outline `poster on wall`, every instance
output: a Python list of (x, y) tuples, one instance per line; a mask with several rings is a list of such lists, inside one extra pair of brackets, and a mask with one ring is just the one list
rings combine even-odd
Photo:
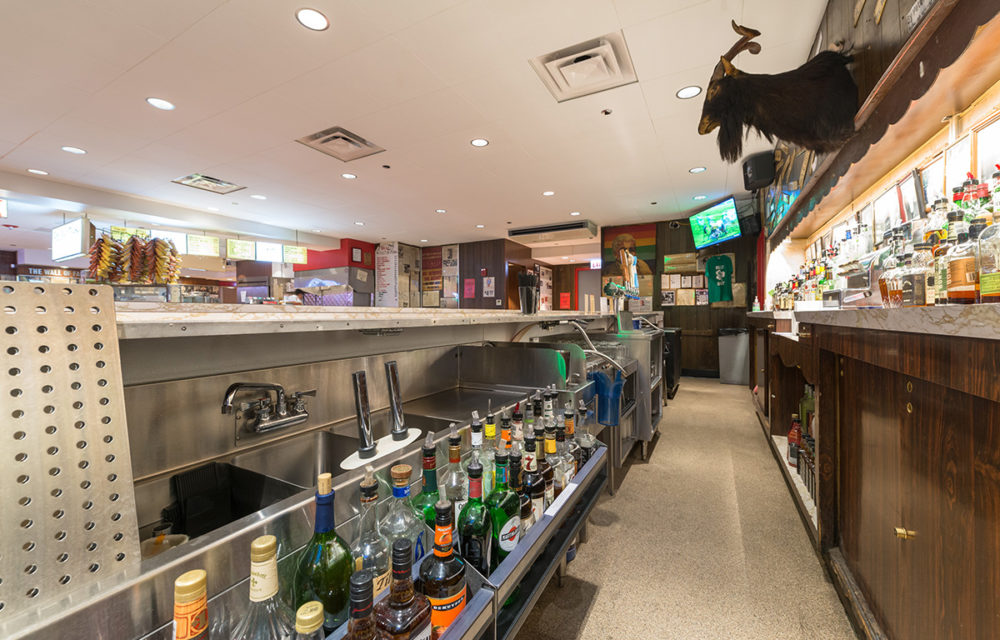
[(463, 294), (463, 298), (467, 299), (476, 298), (476, 282), (475, 278), (466, 278), (464, 281)]
[(692, 289), (680, 289), (676, 291), (676, 302), (677, 306), (694, 306), (695, 302), (695, 291)]
[(459, 277), (459, 244), (453, 244), (451, 245), (444, 245), (441, 247), (442, 255), (442, 277)]
[(669, 276), (664, 275), (663, 279), (665, 280), (668, 276), (669, 278), (669, 289), (681, 289), (681, 281), (682, 277), (681, 274), (669, 274)]
[(638, 259), (636, 265), (638, 276), (650, 276), (654, 274), (656, 257), (656, 223), (651, 224), (633, 225), (602, 228), (602, 277), (622, 276), (622, 272), (618, 257), (620, 250), (624, 248), (635, 253)]
[(673, 290), (665, 290), (661, 292), (661, 302), (662, 306), (673, 306), (676, 304), (675, 291)]
[(483, 297), (485, 298), (489, 297), (490, 298), (495, 297), (495, 277), (491, 277), (487, 276), (482, 278), (483, 282)]
[(379, 244), (375, 253), (375, 306), (382, 307), (399, 307), (399, 286), (398, 269), (399, 255), (397, 242), (385, 242)]
[(569, 310), (571, 306), (571, 292), (560, 292), (559, 310)]
[[(442, 247), (427, 247), (422, 249), (422, 291), (427, 292), (434, 291), (439, 292), (442, 288)], [(434, 306), (438, 306), (436, 298)]]
[(553, 272), (551, 268), (539, 265), (539, 310), (553, 310), (553, 289), (552, 282)]
[(695, 289), (695, 304), (698, 306), (707, 306), (709, 303), (708, 289)]

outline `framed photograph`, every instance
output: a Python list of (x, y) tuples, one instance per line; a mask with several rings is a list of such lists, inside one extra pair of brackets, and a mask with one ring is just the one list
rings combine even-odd
[(681, 288), (687, 289), (692, 288), (692, 276), (688, 275), (683, 275), (681, 278)]
[(661, 294), (661, 302), (662, 306), (675, 306), (676, 302), (675, 291), (671, 290), (664, 290)]
[(695, 289), (695, 304), (699, 306), (707, 306), (709, 303), (708, 289)]
[(359, 247), (353, 247), (352, 250), (352, 258), (351, 258), (353, 262), (362, 262), (362, 249)]

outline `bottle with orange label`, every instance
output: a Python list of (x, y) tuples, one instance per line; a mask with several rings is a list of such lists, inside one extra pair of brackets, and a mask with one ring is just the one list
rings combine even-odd
[(431, 616), (432, 638), (437, 639), (442, 635), (461, 612), (467, 602), (466, 563), (454, 553), (452, 545), (452, 505), (447, 499), (436, 503), (435, 538), (433, 553), (424, 558), (420, 567), (420, 576), (424, 592), (431, 604)]
[(173, 636), (174, 640), (209, 640), (210, 634), (207, 600), (207, 572), (199, 569), (186, 572), (175, 580), (174, 595), (174, 609)]

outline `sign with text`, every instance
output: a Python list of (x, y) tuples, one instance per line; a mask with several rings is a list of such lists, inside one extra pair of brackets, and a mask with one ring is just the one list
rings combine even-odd
[(187, 254), (187, 234), (181, 232), (177, 232), (161, 230), (156, 230), (152, 232), (152, 237), (165, 239), (171, 241), (179, 254)]
[(145, 239), (151, 238), (150, 230), (147, 229), (111, 226), (110, 231), (111, 238), (116, 241), (122, 243), (126, 242), (131, 236), (136, 236)]
[(227, 259), (236, 260), (256, 260), (255, 242), (251, 241), (245, 241), (233, 239), (227, 239), (226, 244), (226, 255)]
[(307, 249), (303, 247), (291, 245), (284, 245), (283, 250), (283, 262), (294, 264), (307, 264), (308, 258)]
[[(422, 249), (421, 254), (422, 270), (421, 274), (422, 284), (422, 291), (426, 292), (435, 291), (441, 291), (442, 287), (442, 247), (426, 247)], [(434, 300), (435, 304), (426, 306), (439, 306), (439, 296), (436, 298), (424, 298), (427, 300)]]
[(263, 242), (259, 241), (255, 243), (256, 257), (256, 261), (273, 262), (283, 262), (283, 247), (280, 243)]
[(219, 257), (220, 253), (220, 238), (212, 236), (196, 235), (189, 234), (187, 237), (187, 255), (193, 255), (215, 257)]

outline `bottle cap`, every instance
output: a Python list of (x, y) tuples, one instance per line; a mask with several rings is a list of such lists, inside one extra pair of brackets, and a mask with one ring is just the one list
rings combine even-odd
[[(324, 621), (324, 609), (322, 603), (314, 600), (305, 603), (297, 610), (296, 615), (295, 628), (298, 633), (305, 634), (310, 634), (321, 628)], [(352, 597), (353, 595), (353, 575), (352, 577)]]
[(352, 574), (350, 582), (350, 587), (351, 601), (358, 603), (363, 604), (372, 600), (373, 592), (373, 577), (370, 569), (363, 569)]
[(392, 568), (395, 575), (409, 576), (412, 566), (412, 542), (407, 538), (398, 538), (393, 542), (392, 549)]
[(505, 448), (501, 448), (501, 449), (495, 452), (495, 460), (496, 464), (506, 464), (508, 460), (508, 453)]
[(365, 470), (365, 476), (360, 485), (361, 493), (362, 497), (368, 498), (377, 497), (378, 484), (374, 474), (374, 468), (370, 465), (366, 465)]
[(446, 499), (442, 499), (435, 504), (435, 512), (436, 514), (435, 521), (437, 525), (452, 525), (452, 503)]
[(954, 221), (959, 221), (964, 219), (964, 212), (960, 211), (951, 211), (947, 213), (947, 218), (949, 222)]
[(450, 423), (449, 446), (453, 446), (460, 445), (461, 440), (456, 423)]
[(522, 457), (521, 446), (519, 442), (515, 441), (512, 446), (509, 452), (509, 457), (512, 464), (516, 461), (519, 465)]
[(509, 426), (511, 423), (511, 418), (510, 418), (506, 416), (502, 416), (501, 419), (501, 425), (504, 426)]
[(196, 601), (206, 594), (207, 574), (206, 570), (196, 569), (184, 573), (175, 580), (174, 587), (174, 598), (175, 604), (184, 604)]
[(400, 464), (392, 467), (390, 471), (394, 486), (404, 486), (408, 484), (412, 471), (411, 465), (406, 464)]
[(275, 535), (265, 535), (254, 539), (251, 544), (251, 562), (265, 562), (275, 557), (277, 549), (277, 541)]
[(475, 432), (481, 432), (483, 429), (483, 423), (477, 419), (478, 420), (473, 420), (470, 426), (470, 429)]
[(317, 488), (317, 493), (320, 495), (326, 495), (332, 493), (333, 489), (332, 478), (332, 473), (322, 473), (318, 475)]
[(479, 459), (474, 458), (467, 468), (467, 473), (470, 478), (481, 478), (483, 473), (483, 467), (478, 460)]

